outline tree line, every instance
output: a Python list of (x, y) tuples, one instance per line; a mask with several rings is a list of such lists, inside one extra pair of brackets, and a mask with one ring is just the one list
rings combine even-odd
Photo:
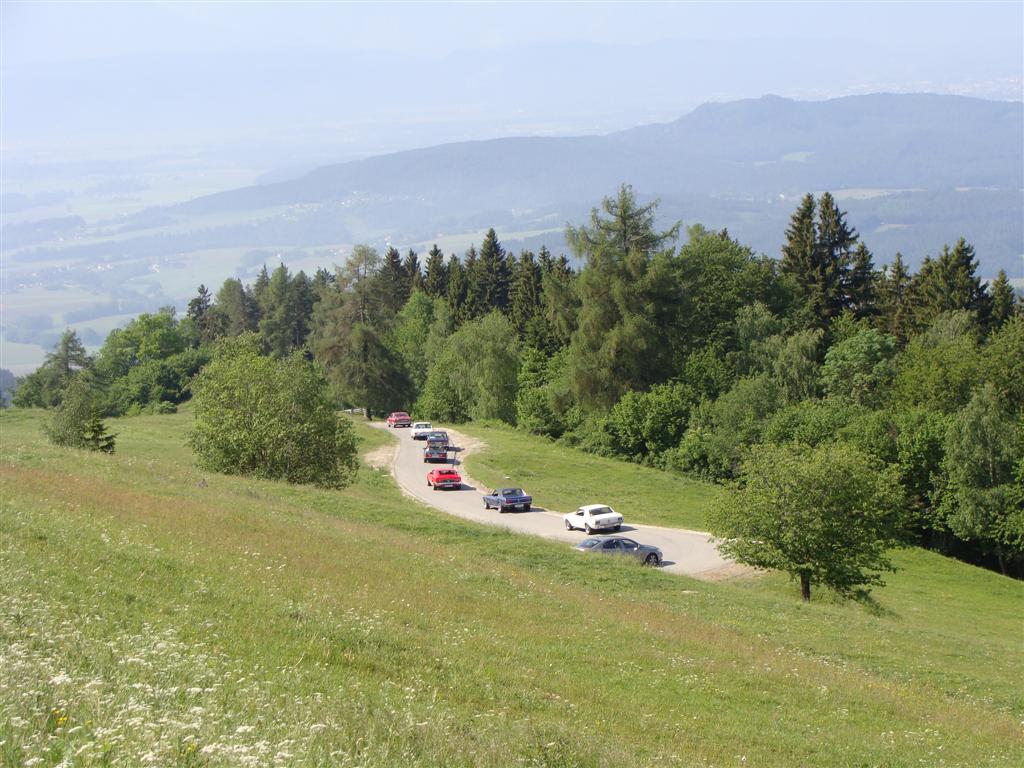
[(570, 446), (723, 482), (750, 484), (750, 473), (774, 446), (825, 462), (830, 446), (856, 452), (848, 466), (884, 468), (898, 482), (904, 539), (1017, 575), (1024, 573), (1024, 328), (1020, 301), (1003, 272), (988, 285), (980, 279), (975, 249), (963, 239), (942, 249), (912, 273), (900, 254), (883, 270), (831, 194), (805, 196), (791, 217), (780, 259), (757, 254), (724, 231), (656, 227), (656, 203), (641, 205), (627, 185), (592, 211), (589, 221), (565, 231), (575, 262), (547, 251), (508, 253), (493, 230), (460, 258), (433, 247), (426, 256), (357, 245), (342, 266), (312, 274), (265, 267), (250, 286), (228, 278), (214, 295), (202, 285), (180, 321), (171, 310), (141, 316), (110, 335), (93, 360), (67, 335), (44, 366), (21, 382), (15, 404), (53, 406), (78, 369), (90, 376), (105, 415), (169, 409), (188, 397), (191, 378), (209, 361), (219, 340), (251, 334), (266, 357), (306, 356), (329, 382), (336, 404), (363, 408), (368, 415), (401, 408), (437, 421), (498, 420)]

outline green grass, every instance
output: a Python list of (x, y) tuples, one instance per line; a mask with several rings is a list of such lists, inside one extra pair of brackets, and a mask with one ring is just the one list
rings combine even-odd
[(469, 424), (459, 426), (459, 430), (486, 442), (488, 450), (470, 455), (466, 461), (467, 472), (487, 485), (521, 484), (541, 506), (568, 513), (585, 503), (608, 503), (629, 521), (706, 531), (705, 510), (720, 490), (714, 485), (630, 463), (601, 457), (554, 443), (510, 428)]
[(889, 587), (877, 590), (878, 609), (821, 599), (806, 606), (783, 577), (720, 586), (575, 553), (562, 545), (464, 521), (409, 502), (383, 473), (367, 471), (344, 493), (208, 474), (196, 469), (183, 442), (191, 414), (117, 420), (118, 452), (110, 457), (55, 448), (40, 441), (38, 413), (3, 412), (0, 423), (0, 764), (143, 765), (584, 766), (613, 765), (1019, 765), (1024, 760), (1021, 625), (1024, 584), (922, 552), (905, 552)]

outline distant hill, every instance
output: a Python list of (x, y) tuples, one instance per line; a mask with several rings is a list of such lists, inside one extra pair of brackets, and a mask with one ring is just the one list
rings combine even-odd
[[(982, 227), (1004, 233), (983, 255), (1018, 273), (1022, 239), (1020, 221), (1024, 166), (1024, 104), (954, 96), (876, 94), (808, 103), (774, 96), (702, 106), (673, 122), (640, 127), (603, 136), (544, 138), (513, 138), (447, 144), (322, 167), (297, 178), (202, 197), (171, 209), (174, 215), (204, 215), (288, 206), (346, 205), (368, 212), (376, 227), (409, 241), (452, 232), (490, 211), (494, 223), (521, 230), (538, 229), (541, 218), (560, 226), (568, 214), (588, 208), (623, 182), (632, 183), (640, 194), (676, 201), (672, 213), (695, 221), (688, 208), (739, 234), (745, 221), (727, 221), (719, 214), (737, 206), (749, 209), (743, 218), (770, 221), (776, 229), (795, 205), (793, 199), (808, 191), (847, 191), (847, 198), (888, 233), (912, 228), (913, 239), (933, 252), (948, 240)], [(959, 203), (978, 190), (988, 195), (987, 211), (1010, 219), (979, 223), (977, 202)], [(881, 220), (899, 208), (910, 222)], [(770, 244), (760, 236), (750, 245), (767, 250)], [(891, 195), (900, 195), (901, 205), (893, 206)]]

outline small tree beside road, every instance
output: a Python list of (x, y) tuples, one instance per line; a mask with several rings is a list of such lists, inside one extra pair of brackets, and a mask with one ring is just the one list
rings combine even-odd
[(900, 545), (905, 525), (903, 496), (894, 468), (883, 468), (863, 452), (849, 445), (838, 443), (809, 448), (793, 444), (755, 446), (744, 463), (737, 483), (711, 511), (711, 529), (724, 539), (721, 552), (754, 567), (783, 570), (800, 580), (802, 598), (809, 601), (812, 583), (828, 586), (844, 597), (865, 597), (872, 585), (883, 585), (879, 572), (894, 570), (886, 551)]

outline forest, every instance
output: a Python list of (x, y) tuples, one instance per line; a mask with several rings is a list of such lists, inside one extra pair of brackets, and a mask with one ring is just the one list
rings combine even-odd
[(840, 449), (892, 471), (898, 479), (910, 542), (1018, 577), (1024, 576), (1024, 308), (1005, 275), (983, 284), (973, 246), (962, 239), (925, 258), (914, 273), (899, 255), (883, 270), (831, 194), (806, 195), (790, 218), (780, 259), (756, 253), (721, 230), (656, 226), (657, 201), (641, 205), (629, 186), (623, 186), (582, 224), (566, 226), (565, 240), (576, 260), (547, 251), (508, 253), (492, 230), (460, 258), (434, 247), (424, 256), (356, 245), (343, 265), (308, 274), (265, 266), (251, 285), (229, 278), (214, 292), (201, 285), (182, 318), (171, 308), (138, 317), (109, 335), (95, 357), (67, 330), (43, 366), (17, 383), (15, 406), (55, 408), (72, 385), (88, 387), (97, 411), (103, 416), (172, 412), (191, 395), (191, 381), (229, 339), (250, 334), (270, 359), (304, 355), (330, 384), (335, 406), (364, 408), (368, 417), (399, 408), (439, 422), (499, 421), (567, 445), (721, 483), (734, 483), (750, 453), (784, 445)]

